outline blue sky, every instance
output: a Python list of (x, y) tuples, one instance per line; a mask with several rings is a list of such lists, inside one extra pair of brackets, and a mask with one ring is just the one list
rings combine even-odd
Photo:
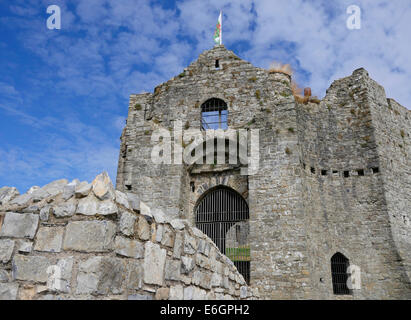
[[(411, 61), (410, 57), (411, 2), (407, 0), (339, 0), (335, 1), (267, 0), (206, 1), (202, 0), (161, 1), (117, 0), (73, 0), (69, 1), (16, 0), (0, 2), (0, 186), (15, 186), (23, 193), (32, 185), (43, 185), (58, 178), (90, 180), (105, 169), (115, 181), (121, 131), (127, 115), (128, 97), (131, 93), (151, 92), (155, 86), (178, 74), (203, 51), (213, 46), (213, 34), (219, 10), (223, 10), (223, 38), (225, 46), (256, 66), (266, 68), (274, 61), (291, 64), (295, 72), (294, 77), (301, 87), (311, 86), (315, 94), (321, 98), (333, 80), (349, 75), (358, 67), (365, 67), (372, 77), (386, 88), (387, 95), (407, 107), (411, 108)], [(346, 29), (347, 7), (353, 3), (362, 9), (362, 27), (359, 31)], [(46, 29), (47, 7), (54, 4), (60, 6), (62, 22), (61, 30)]]

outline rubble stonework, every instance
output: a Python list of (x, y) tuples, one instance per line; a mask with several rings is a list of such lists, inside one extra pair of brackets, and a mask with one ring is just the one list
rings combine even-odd
[[(179, 75), (156, 87), (153, 93), (134, 94), (130, 96), (127, 122), (122, 134), (116, 187), (119, 191), (136, 193), (144, 204), (162, 209), (170, 218), (186, 219), (189, 225), (195, 226), (194, 209), (202, 196), (215, 187), (222, 186), (235, 190), (249, 205), (250, 285), (259, 289), (261, 297), (267, 299), (376, 299), (411, 298), (411, 139), (411, 113), (392, 99), (387, 99), (383, 88), (370, 78), (365, 69), (358, 69), (350, 76), (334, 81), (321, 101), (312, 97), (304, 103), (294, 98), (290, 75), (257, 68), (238, 57), (222, 45), (218, 45), (204, 52)], [(180, 120), (184, 130), (201, 128), (201, 105), (212, 97), (226, 101), (228, 112), (227, 126), (231, 129), (259, 130), (259, 168), (255, 175), (240, 175), (239, 166), (212, 165), (160, 164), (153, 163), (151, 155), (153, 148), (152, 133), (159, 129), (168, 130), (174, 143), (174, 124)], [(345, 255), (351, 263), (361, 268), (361, 290), (354, 290), (352, 295), (340, 296), (333, 294), (330, 260), (337, 251)], [(182, 254), (192, 254), (191, 238), (176, 238), (183, 246)], [(169, 295), (192, 296), (196, 291), (189, 288), (170, 290)], [(201, 286), (207, 277), (197, 272), (195, 281)], [(190, 260), (182, 257), (184, 273), (191, 267)], [(219, 284), (221, 279), (215, 275), (210, 282)], [(139, 224), (141, 234), (147, 228)]]
[[(96, 177), (92, 184), (60, 180), (21, 196), (12, 189), (8, 198), (4, 197), (0, 209), (0, 300), (28, 299), (37, 300), (86, 299), (127, 299), (131, 300), (162, 299), (258, 299), (258, 290), (247, 287), (244, 280), (232, 263), (228, 262), (211, 241), (183, 221), (170, 221), (167, 215), (154, 214), (154, 218), (142, 215), (137, 207), (138, 196), (115, 191), (106, 172)], [(228, 289), (219, 283), (212, 283), (208, 279), (221, 277), (227, 279)], [(182, 242), (174, 239), (190, 238), (190, 251), (185, 253)], [(230, 274), (226, 276), (214, 267), (219, 262), (226, 266)], [(211, 248), (208, 256), (204, 256), (204, 241)], [(197, 294), (183, 296), (186, 289), (191, 290)], [(26, 209), (36, 205), (32, 213), (24, 213)], [(197, 263), (208, 259), (204, 268)], [(191, 261), (187, 268), (187, 259)], [(36, 198), (33, 194), (42, 195)]]

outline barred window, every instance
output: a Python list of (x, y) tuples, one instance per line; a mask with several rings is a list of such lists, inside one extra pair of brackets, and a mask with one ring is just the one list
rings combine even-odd
[(227, 104), (223, 100), (216, 98), (211, 98), (202, 104), (201, 109), (202, 112), (201, 117), (202, 130), (210, 130), (222, 129), (224, 130), (228, 128), (228, 115)]
[(331, 257), (331, 269), (332, 275), (333, 293), (336, 295), (349, 295), (353, 292), (347, 287), (347, 282), (349, 275), (347, 272), (349, 265), (349, 260), (342, 254), (338, 252)]

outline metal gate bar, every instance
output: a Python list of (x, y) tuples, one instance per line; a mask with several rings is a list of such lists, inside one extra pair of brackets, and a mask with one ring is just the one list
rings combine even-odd
[(247, 283), (249, 283), (250, 277), (250, 249), (248, 241), (248, 230), (249, 210), (246, 201), (236, 192), (225, 187), (221, 187), (211, 191), (200, 201), (195, 210), (196, 227), (209, 236), (214, 242), (222, 253), (228, 256), (234, 263), (238, 270), (244, 277)]

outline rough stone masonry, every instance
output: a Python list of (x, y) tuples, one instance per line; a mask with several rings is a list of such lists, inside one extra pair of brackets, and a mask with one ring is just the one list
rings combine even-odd
[[(131, 95), (127, 123), (122, 134), (116, 186), (116, 191), (106, 173), (97, 176), (92, 183), (62, 180), (55, 181), (43, 187), (33, 187), (22, 196), (15, 188), (0, 188), (0, 299), (411, 299), (411, 140), (411, 113), (392, 99), (387, 99), (383, 88), (370, 78), (364, 69), (355, 70), (352, 75), (334, 82), (322, 101), (311, 97), (302, 103), (293, 95), (290, 75), (256, 68), (220, 45), (203, 53), (178, 76), (156, 87), (153, 93)], [(227, 111), (226, 126), (231, 129), (259, 130), (259, 168), (256, 174), (242, 175), (241, 170), (247, 164), (153, 164), (151, 157), (153, 148), (152, 133), (160, 128), (172, 131), (177, 120), (184, 124), (184, 130), (202, 128), (203, 105), (211, 99), (222, 100)], [(199, 204), (216, 190), (228, 190), (247, 202), (249, 218), (234, 225), (225, 241), (243, 252), (242, 262), (249, 263), (249, 285), (231, 260), (221, 252), (213, 241), (196, 227)], [(361, 271), (361, 287), (347, 293), (336, 292), (336, 276), (333, 266), (334, 256), (345, 257), (344, 266), (358, 266)], [(348, 270), (339, 273), (350, 277)]]
[[(127, 123), (122, 134), (116, 187), (119, 191), (136, 193), (147, 205), (161, 209), (171, 218), (186, 219), (190, 225), (196, 226), (196, 209), (203, 199), (216, 189), (232, 189), (247, 201), (249, 209), (250, 286), (258, 288), (262, 299), (411, 299), (411, 251), (411, 113), (392, 99), (387, 99), (383, 88), (371, 79), (367, 71), (363, 69), (355, 70), (351, 76), (334, 81), (321, 101), (312, 97), (301, 103), (293, 94), (291, 77), (286, 74), (254, 67), (221, 45), (204, 52), (179, 75), (155, 88), (153, 93), (133, 94), (130, 99)], [(259, 171), (255, 174), (246, 176), (239, 174), (239, 166), (227, 165), (154, 164), (151, 158), (153, 148), (152, 133), (161, 128), (172, 132), (176, 121), (181, 121), (184, 130), (201, 129), (203, 122), (203, 107), (211, 98), (224, 102), (228, 115), (224, 125), (231, 129), (259, 129)], [(346, 295), (334, 294), (331, 260), (338, 252), (361, 270), (361, 288)]]
[(230, 260), (218, 251), (214, 243), (199, 230), (190, 226), (185, 220), (171, 219), (159, 210), (152, 210), (134, 194), (115, 190), (107, 174), (103, 173), (97, 176), (92, 183), (62, 180), (55, 181), (41, 188), (32, 188), (25, 194), (19, 195), (15, 188), (4, 187), (0, 189), (0, 300), (111, 299), (145, 300), (158, 299), (185, 300), (200, 299), (254, 299), (259, 297), (258, 290), (249, 288)]

